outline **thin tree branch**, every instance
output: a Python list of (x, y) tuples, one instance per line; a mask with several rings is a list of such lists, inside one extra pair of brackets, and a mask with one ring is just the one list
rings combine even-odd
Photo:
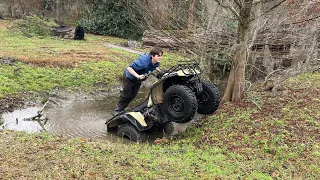
[(242, 5), (241, 0), (234, 0), (235, 4), (239, 6), (239, 8), (242, 8)]
[(281, 1), (269, 9), (270, 10), (265, 11), (265, 13), (267, 13), (273, 10), (288, 0), (283, 0)]
[(251, 102), (255, 104), (258, 108), (260, 111), (261, 109), (261, 108), (259, 104), (255, 101), (252, 99), (250, 99)]
[[(253, 5), (258, 5), (256, 4), (262, 3), (263, 0), (259, 0), (259, 1), (253, 3)], [(265, 1), (264, 0), (264, 2), (265, 2)]]
[(218, 4), (219, 5), (225, 8), (227, 8), (239, 19), (240, 19), (240, 15), (239, 14), (231, 5), (227, 5), (223, 4), (220, 0), (215, 0)]
[(320, 18), (320, 15), (317, 16), (312, 18), (307, 19), (297, 22), (289, 23), (292, 24), (297, 24), (305, 22), (314, 20), (318, 18)]
[[(277, 7), (281, 5), (282, 4), (288, 0), (282, 0), (282, 1), (278, 3), (272, 7), (268, 10), (263, 13), (264, 14), (265, 14), (273, 10)], [(262, 15), (257, 16), (259, 17), (255, 17), (251, 19), (250, 20), (250, 21), (254, 21), (256, 19), (261, 17)], [(259, 0), (261, 1), (256, 2), (253, 4), (254, 6), (260, 3), (263, 3), (263, 0)], [(275, 0), (271, 0), (269, 1), (273, 1)]]
[(275, 70), (270, 73), (265, 77), (265, 81), (263, 82), (267, 82), (270, 76), (276, 73), (276, 72), (283, 71), (285, 70), (283, 69), (278, 69), (276, 70)]

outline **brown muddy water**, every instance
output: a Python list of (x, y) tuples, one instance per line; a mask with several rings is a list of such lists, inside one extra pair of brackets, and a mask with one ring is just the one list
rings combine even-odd
[[(42, 132), (48, 132), (55, 135), (62, 135), (71, 137), (94, 138), (104, 138), (108, 141), (112, 142), (116, 142), (120, 141), (125, 143), (130, 142), (129, 140), (120, 138), (117, 136), (115, 131), (108, 132), (105, 123), (107, 119), (111, 118), (119, 96), (119, 93), (114, 93), (98, 98), (88, 98), (84, 97), (80, 98), (61, 97), (50, 100), (53, 102), (44, 109), (43, 115), (39, 120), (27, 121), (23, 119), (36, 114), (42, 107), (28, 107), (24, 109), (19, 109), (12, 112), (3, 114), (0, 117), (0, 131), (5, 129), (19, 131), (24, 131), (29, 133)], [(142, 87), (136, 98), (132, 102), (127, 109), (129, 110), (143, 101), (147, 96), (148, 92), (148, 88)], [(149, 135), (149, 142), (153, 143), (155, 139), (164, 137), (164, 132), (155, 132), (150, 134)], [(176, 127), (181, 131), (185, 130), (186, 126), (182, 125), (181, 127)]]

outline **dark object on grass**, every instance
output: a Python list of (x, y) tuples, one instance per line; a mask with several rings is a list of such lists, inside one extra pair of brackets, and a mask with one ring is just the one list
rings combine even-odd
[(78, 26), (75, 28), (75, 32), (74, 39), (77, 40), (83, 40), (84, 38), (84, 28), (80, 26)]

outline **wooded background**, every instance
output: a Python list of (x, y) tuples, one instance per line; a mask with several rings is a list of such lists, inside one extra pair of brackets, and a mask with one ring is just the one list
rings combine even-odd
[(241, 101), (249, 84), (257, 80), (272, 81), (271, 91), (276, 91), (284, 78), (306, 71), (317, 71), (319, 67), (319, 36), (320, 2), (316, 0), (137, 0), (133, 1), (125, 0), (32, 0), (25, 1), (20, 0), (0, 0), (0, 16), (8, 18), (23, 18), (31, 14), (46, 18), (53, 18), (60, 24), (80, 24), (89, 32), (141, 40), (145, 46), (159, 46), (186, 53), (190, 57), (200, 61), (207, 76), (213, 75), (222, 77), (229, 75), (228, 84), (222, 101)]

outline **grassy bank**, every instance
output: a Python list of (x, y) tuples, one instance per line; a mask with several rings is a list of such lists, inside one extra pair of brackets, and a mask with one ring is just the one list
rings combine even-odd
[(100, 139), (91, 139), (56, 137), (46, 134), (30, 134), (5, 131), (0, 133), (0, 159), (1, 163), (0, 170), (0, 177), (6, 179), (27, 178), (31, 179), (35, 178), (44, 179), (48, 178), (104, 179), (320, 179), (320, 103), (319, 99), (320, 85), (320, 74), (304, 74), (288, 80), (275, 97), (271, 92), (255, 91), (250, 92), (255, 98), (255, 104), (250, 96), (247, 101), (239, 104), (226, 104), (213, 115), (204, 117), (202, 123), (188, 127), (187, 132), (178, 136), (176, 140), (159, 140), (157, 144), (134, 144), (110, 143)]
[[(252, 88), (244, 102), (237, 104), (225, 104), (213, 115), (202, 117), (202, 123), (189, 126), (186, 132), (178, 136), (173, 140), (161, 139), (155, 144), (137, 144), (111, 143), (101, 139), (70, 138), (50, 135), (45, 133), (37, 134), (9, 131), (0, 131), (0, 179), (320, 179), (320, 73), (315, 74), (303, 74), (285, 81), (282, 87), (276, 92), (263, 91), (257, 86)], [(72, 41), (53, 38), (26, 38), (19, 36), (9, 36), (8, 31), (0, 25), (0, 37), (4, 42), (0, 49), (0, 57), (9, 57), (20, 61), (13, 63), (0, 64), (0, 94), (2, 98), (29, 91), (35, 92), (48, 91), (56, 87), (86, 90), (100, 88), (107, 89), (116, 83), (124, 68), (137, 56), (114, 49), (108, 49), (103, 46), (104, 43), (121, 42), (121, 39), (88, 35), (86, 41)], [(167, 52), (163, 59), (163, 67), (169, 66), (182, 57)], [(88, 59), (89, 55), (98, 55), (93, 57)]]
[(206, 179), (214, 177), (225, 177), (231, 175), (235, 177), (234, 171), (235, 165), (222, 149), (218, 148), (213, 148), (207, 151), (201, 150), (191, 145), (186, 145), (181, 146), (177, 144), (166, 145), (130, 144), (111, 144), (107, 142), (99, 140), (73, 139), (68, 139), (61, 137), (54, 137), (45, 134), (31, 135), (20, 133), (5, 132), (0, 134), (1, 170), (1, 175), (3, 179), (12, 178), (34, 178), (45, 179), (49, 178), (64, 179), (76, 178), (77, 179), (96, 179), (119, 179), (188, 179), (201, 178)]

